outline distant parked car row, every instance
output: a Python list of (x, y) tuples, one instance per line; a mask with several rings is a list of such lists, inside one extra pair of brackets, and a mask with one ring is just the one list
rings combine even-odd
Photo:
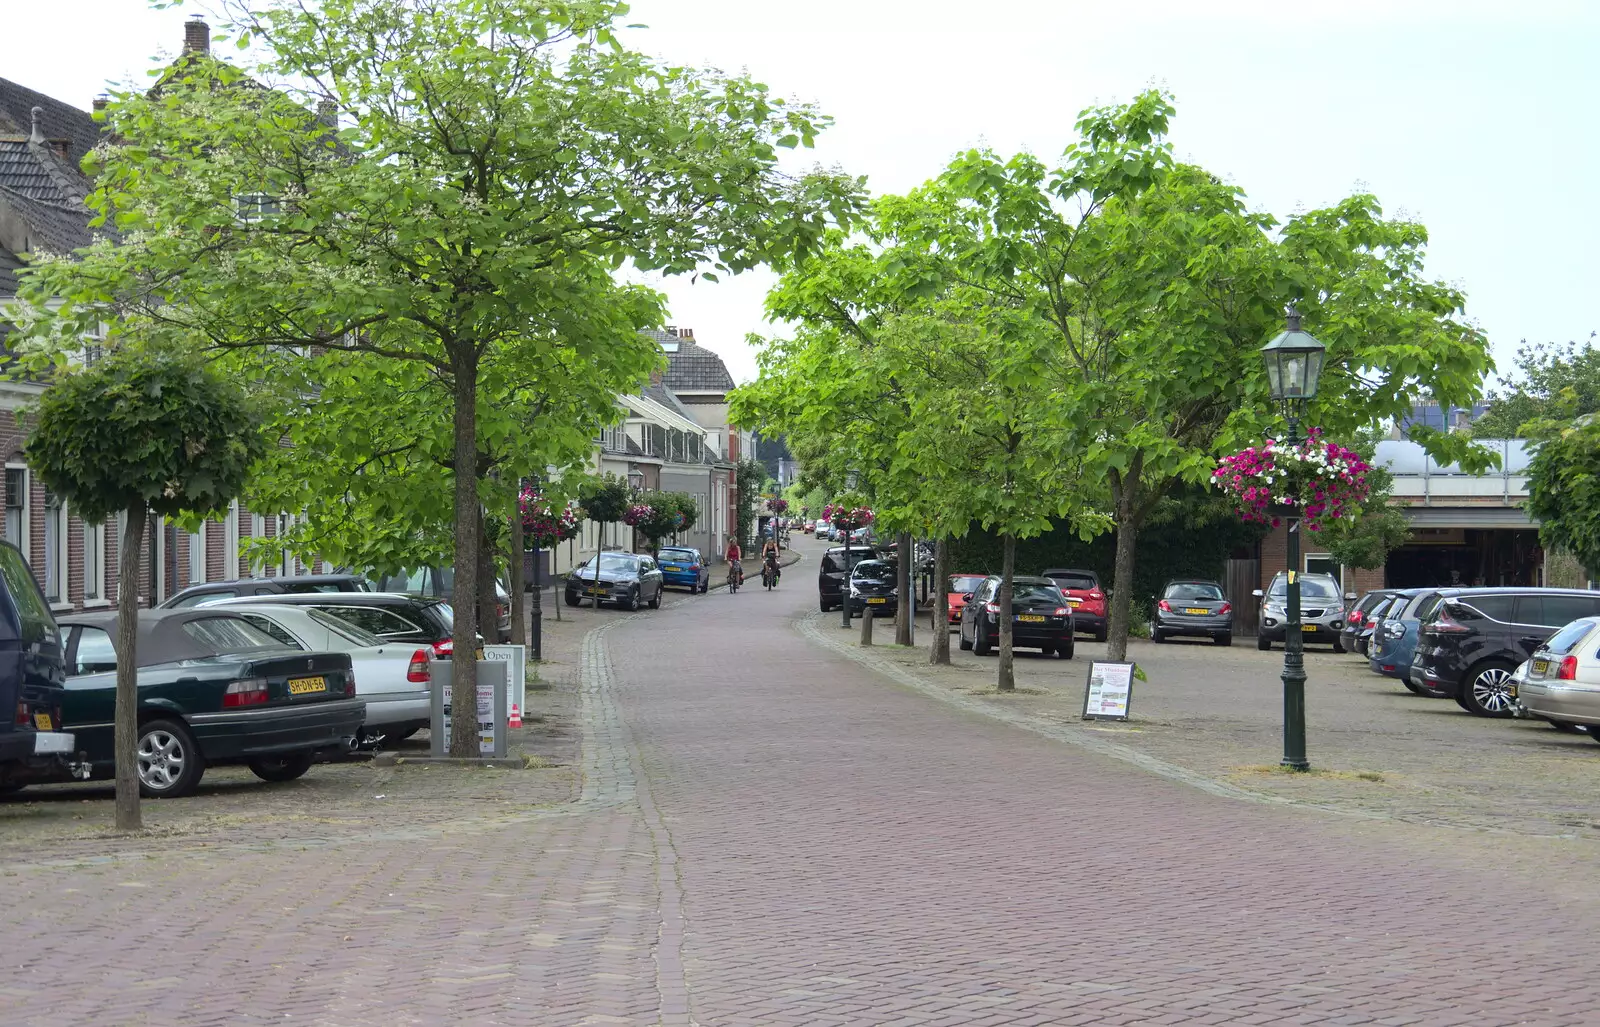
[(710, 589), (710, 560), (696, 548), (683, 546), (662, 546), (654, 556), (644, 553), (605, 552), (589, 558), (572, 570), (566, 580), (564, 592), (566, 605), (577, 606), (586, 600), (634, 611), (644, 604), (652, 609), (659, 608), (667, 586), (685, 589), (692, 594), (704, 594)]

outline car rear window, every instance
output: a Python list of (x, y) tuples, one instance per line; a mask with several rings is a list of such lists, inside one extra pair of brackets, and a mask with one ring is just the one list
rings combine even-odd
[(1059, 588), (1083, 591), (1089, 591), (1098, 588), (1098, 581), (1094, 576), (1066, 574), (1056, 574), (1051, 576), (1058, 584)]
[(1224, 599), (1220, 587), (1214, 584), (1200, 583), (1176, 583), (1168, 586), (1163, 598), (1170, 599), (1206, 601), (1214, 601)]
[(1566, 655), (1570, 653), (1595, 629), (1596, 624), (1594, 620), (1585, 619), (1569, 623), (1547, 641), (1542, 647), (1555, 655)]
[(174, 608), (189, 608), (220, 600), (238, 598), (238, 590), (209, 590), (199, 592), (180, 598), (173, 604)]
[[(1330, 582), (1302, 576), (1299, 580), (1302, 599), (1335, 600), (1341, 598), (1337, 587)], [(1275, 597), (1287, 596), (1287, 579), (1282, 577), (1273, 579), (1269, 594)]]
[(691, 550), (685, 549), (663, 548), (658, 555), (658, 559), (662, 562), (677, 562), (692, 563), (698, 561), (698, 554)]
[(1409, 617), (1420, 621), (1425, 621), (1431, 618), (1441, 601), (1442, 597), (1434, 592), (1416, 598), (1409, 610)]
[(210, 617), (189, 622), (183, 625), (184, 633), (214, 654), (226, 654), (264, 648), (282, 648), (284, 644), (245, 621), (231, 617)]
[(1065, 598), (1059, 587), (1051, 585), (1023, 582), (1013, 582), (1013, 600), (1039, 600), (1064, 602)]
[(986, 578), (980, 575), (972, 576), (957, 576), (951, 577), (949, 591), (958, 594), (970, 593), (976, 590)]
[(359, 626), (330, 612), (318, 609), (307, 610), (307, 616), (337, 636), (359, 646), (381, 646), (385, 640)]
[(375, 606), (330, 606), (323, 608), (337, 619), (345, 621), (373, 635), (389, 637), (412, 634), (426, 634), (420, 625), (395, 611)]
[(18, 615), (20, 640), (27, 643), (48, 641), (58, 645), (58, 627), (40, 588), (20, 551), (8, 545), (0, 545), (0, 572)]

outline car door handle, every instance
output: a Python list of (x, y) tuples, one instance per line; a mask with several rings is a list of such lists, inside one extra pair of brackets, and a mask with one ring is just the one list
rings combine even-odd
[(1542, 645), (1546, 640), (1548, 636), (1522, 636), (1519, 641), (1526, 645), (1531, 645), (1535, 646)]

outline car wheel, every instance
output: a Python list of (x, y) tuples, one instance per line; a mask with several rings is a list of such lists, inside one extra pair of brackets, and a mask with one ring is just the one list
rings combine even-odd
[(1270, 651), (1271, 647), (1271, 642), (1265, 635), (1258, 635), (1257, 642), (1258, 650), (1263, 651)]
[(1479, 716), (1498, 718), (1507, 718), (1513, 716), (1514, 702), (1510, 693), (1510, 678), (1514, 669), (1508, 662), (1490, 661), (1476, 667), (1469, 671), (1457, 695), (1458, 705), (1469, 712)]
[(1222, 646), (1231, 646), (1233, 641), (1233, 637), (1231, 633), (1216, 636), (1214, 639), (1215, 644)]
[(967, 639), (964, 633), (958, 624), (958, 646), (961, 651), (971, 651), (973, 647), (973, 643)]
[(1332, 652), (1340, 654), (1347, 652), (1342, 642), (1342, 640), (1336, 637), (1332, 643)]
[(1060, 659), (1069, 660), (1073, 658), (1075, 650), (1075, 642), (1069, 641), (1063, 646), (1058, 646), (1055, 650), (1056, 657)]
[(393, 730), (386, 730), (386, 740), (393, 742), (398, 742), (403, 741), (411, 737), (421, 730), (421, 726), (414, 725), (412, 726), (402, 726)]
[(312, 767), (313, 757), (310, 752), (296, 752), (255, 758), (248, 761), (248, 766), (252, 773), (263, 780), (271, 782), (281, 782), (294, 780), (304, 775)]
[(981, 623), (975, 627), (974, 636), (973, 651), (980, 656), (988, 656), (992, 650), (988, 640), (988, 634)]
[(20, 791), (26, 787), (26, 783), (11, 782), (6, 783), (0, 783), (0, 796), (14, 794)]
[(580, 605), (581, 600), (577, 595), (571, 594), (567, 594), (565, 597), (566, 604), (570, 607), (576, 607)]
[(1102, 627), (1095, 632), (1094, 636), (1094, 640), (1099, 643), (1105, 643), (1108, 639), (1108, 628)]
[(831, 608), (825, 600), (819, 599), (819, 609), (821, 613), (827, 613)]
[(1576, 733), (1578, 730), (1578, 725), (1570, 722), (1555, 720), (1548, 720), (1549, 725), (1556, 730), (1568, 733)]
[(1159, 630), (1152, 630), (1151, 635), (1151, 640), (1155, 643), (1164, 643), (1167, 637)]
[(637, 585), (630, 590), (626, 603), (626, 609), (631, 612), (639, 610), (640, 600), (640, 591)]
[(703, 582), (699, 590), (701, 594), (707, 594), (709, 590), (709, 577)]
[(203, 759), (188, 729), (178, 721), (158, 717), (140, 725), (136, 748), (137, 771), (142, 795), (147, 798), (175, 798), (191, 794), (196, 788), (204, 771)]
[(662, 603), (664, 591), (664, 585), (649, 602), (648, 604), (651, 609), (659, 609)]
[(1596, 742), (1600, 742), (1600, 731), (1595, 730), (1595, 726), (1591, 726), (1588, 731), (1591, 738)]
[(1415, 694), (1426, 697), (1428, 695), (1421, 688), (1413, 683), (1407, 677), (1401, 679), (1403, 684), (1412, 692)]

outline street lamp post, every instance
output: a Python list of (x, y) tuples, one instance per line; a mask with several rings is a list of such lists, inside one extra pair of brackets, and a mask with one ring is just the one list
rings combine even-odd
[[(1299, 422), (1307, 404), (1315, 395), (1325, 356), (1325, 345), (1303, 330), (1299, 313), (1292, 304), (1287, 310), (1286, 329), (1262, 348), (1272, 399), (1278, 403), (1288, 424), (1288, 441), (1291, 447), (1300, 445)], [(1299, 584), (1300, 526), (1299, 508), (1294, 506), (1287, 511), (1287, 582), (1284, 667), (1282, 674), (1284, 697), (1284, 754), (1280, 765), (1301, 772), (1310, 768), (1306, 755), (1303, 643)]]

